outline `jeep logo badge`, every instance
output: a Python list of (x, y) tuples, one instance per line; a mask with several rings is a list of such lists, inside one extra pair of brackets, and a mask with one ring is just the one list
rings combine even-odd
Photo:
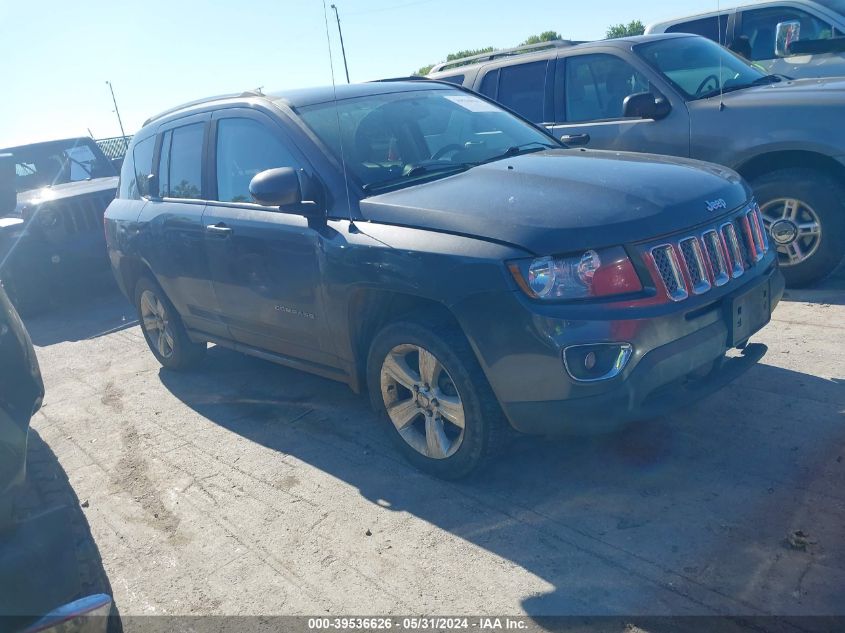
[(710, 201), (706, 201), (706, 207), (708, 212), (712, 212), (716, 211), (720, 209), (727, 209), (727, 204), (725, 200), (720, 198), (715, 200)]

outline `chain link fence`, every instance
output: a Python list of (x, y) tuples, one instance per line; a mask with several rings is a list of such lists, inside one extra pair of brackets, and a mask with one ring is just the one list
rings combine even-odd
[(96, 139), (96, 141), (102, 151), (110, 159), (124, 158), (132, 136), (118, 136), (108, 138)]

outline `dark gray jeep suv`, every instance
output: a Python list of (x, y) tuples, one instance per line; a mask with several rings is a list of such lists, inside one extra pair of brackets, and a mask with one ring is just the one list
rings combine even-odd
[[(595, 432), (663, 412), (718, 389), (759, 358), (762, 346), (745, 344), (768, 320), (783, 291), (783, 281), (750, 190), (733, 171), (709, 164), (674, 158), (567, 149), (540, 128), (463, 89), (436, 81), (391, 81), (303, 91), (268, 96), (249, 93), (188, 104), (151, 119), (135, 137), (123, 167), (118, 196), (106, 212), (107, 243), (118, 284), (137, 307), (144, 335), (162, 365), (179, 370), (199, 359), (210, 342), (348, 383), (355, 391), (366, 387), (401, 450), (418, 466), (442, 477), (462, 477), (494, 453), (511, 427), (529, 433)], [(745, 353), (727, 360), (726, 351), (745, 347)]]

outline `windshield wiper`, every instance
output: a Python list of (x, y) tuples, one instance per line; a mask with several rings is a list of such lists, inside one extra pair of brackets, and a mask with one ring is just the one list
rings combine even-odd
[(717, 95), (746, 89), (752, 87), (777, 83), (783, 81), (783, 77), (779, 75), (774, 75), (772, 74), (759, 77), (751, 82), (747, 83), (734, 85), (730, 86), (726, 86), (721, 89), (717, 88), (707, 92), (698, 97), (698, 99), (704, 99), (711, 98)]
[(447, 175), (468, 170), (474, 164), (464, 163), (459, 163), (455, 164), (419, 165), (413, 167), (406, 173), (398, 177), (380, 181), (365, 184), (362, 188), (365, 192), (370, 193), (379, 190), (397, 185), (406, 184), (411, 184), (418, 180), (422, 180), (426, 177), (437, 175)]
[(762, 85), (768, 85), (774, 83), (779, 83), (784, 80), (784, 76), (775, 74), (771, 74), (760, 77), (747, 85), (753, 86)]
[(93, 179), (93, 165), (90, 166), (90, 168), (83, 163), (66, 154), (67, 159), (71, 162), (79, 166), (88, 176), (88, 180)]
[(502, 153), (480, 162), (476, 164), (484, 164), (494, 162), (503, 159), (524, 154), (538, 152), (547, 149), (560, 149), (560, 147), (552, 144), (536, 141), (532, 141), (524, 144), (509, 147)]

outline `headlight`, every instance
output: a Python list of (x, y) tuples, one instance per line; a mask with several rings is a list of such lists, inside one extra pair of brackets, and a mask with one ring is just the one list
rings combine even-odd
[(554, 300), (577, 299), (609, 296), (634, 292), (642, 290), (642, 285), (630, 259), (621, 246), (599, 250), (589, 250), (575, 255), (560, 257), (543, 257), (531, 260), (521, 260), (508, 263), (508, 267), (522, 290), (532, 298)]

